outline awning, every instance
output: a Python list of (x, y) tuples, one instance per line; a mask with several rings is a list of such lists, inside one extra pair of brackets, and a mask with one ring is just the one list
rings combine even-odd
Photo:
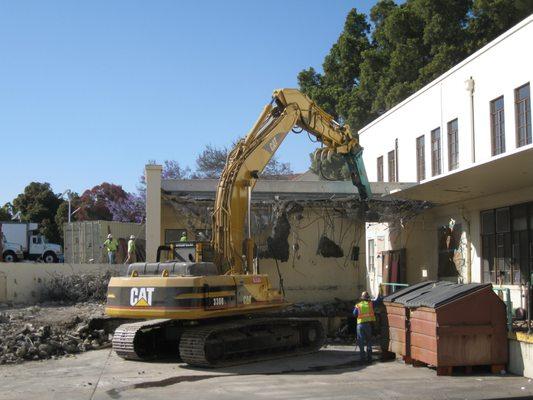
[(533, 147), (529, 146), (512, 154), (506, 154), (481, 164), (469, 166), (462, 170), (454, 171), (400, 191), (396, 191), (393, 196), (401, 199), (424, 200), (437, 204), (446, 204), (490, 195), (498, 193), (511, 191), (533, 186)]

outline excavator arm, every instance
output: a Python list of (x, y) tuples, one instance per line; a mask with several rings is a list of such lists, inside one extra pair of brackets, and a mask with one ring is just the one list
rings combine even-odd
[(304, 94), (296, 89), (279, 89), (274, 91), (272, 102), (266, 105), (256, 122), (245, 138), (240, 140), (230, 153), (217, 188), (213, 218), (213, 248), (215, 255), (215, 262), (221, 269), (230, 273), (239, 274), (252, 271), (253, 247), (249, 214), (251, 209), (251, 193), (259, 176), (289, 132), (297, 125), (315, 137), (323, 145), (314, 155), (323, 161), (335, 153), (341, 155), (347, 162), (353, 183), (358, 189), (360, 197), (364, 202), (372, 195), (362, 160), (362, 148), (359, 144), (358, 136), (351, 133), (348, 125), (342, 126)]

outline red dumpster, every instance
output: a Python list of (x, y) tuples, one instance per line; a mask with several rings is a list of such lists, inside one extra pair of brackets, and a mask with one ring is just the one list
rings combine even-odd
[(460, 366), (468, 367), (482, 365), (490, 365), (495, 373), (503, 369), (508, 360), (508, 354), (505, 305), (493, 291), (491, 284), (455, 284), (448, 282), (437, 282), (397, 297), (393, 300), (395, 304), (404, 306), (407, 321), (405, 353), (414, 360), (437, 367), (438, 374), (450, 374), (453, 367)]
[(410, 353), (409, 343), (408, 310), (404, 305), (396, 301), (396, 299), (435, 283), (434, 281), (426, 281), (410, 286), (396, 292), (384, 298), (384, 303), (386, 314), (382, 321), (383, 325), (383, 335), (389, 344), (383, 347), (390, 352), (394, 353), (398, 356), (409, 357)]

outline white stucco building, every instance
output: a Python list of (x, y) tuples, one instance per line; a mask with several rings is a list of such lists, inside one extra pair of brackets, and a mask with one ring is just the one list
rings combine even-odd
[[(410, 220), (387, 224), (367, 224), (367, 259), (369, 282), (375, 292), (381, 280), (391, 280), (391, 274), (383, 263), (382, 251), (387, 250), (402, 251), (401, 259), (407, 283), (413, 283), (425, 279), (454, 279), (465, 282), (489, 282), (510, 286), (513, 290), (513, 307), (525, 307), (524, 286), (533, 271), (533, 153), (531, 116), (530, 85), (533, 80), (533, 53), (529, 50), (533, 41), (533, 15), (526, 19), (360, 130), (360, 139), (365, 148), (364, 159), (370, 181), (397, 182), (419, 182), (411, 188), (391, 193), (393, 197), (431, 201), (435, 207)], [(391, 269), (391, 260), (385, 261)]]

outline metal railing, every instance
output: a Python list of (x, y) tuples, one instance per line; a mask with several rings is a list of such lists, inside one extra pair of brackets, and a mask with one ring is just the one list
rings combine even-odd
[(383, 293), (383, 287), (387, 286), (392, 288), (392, 292), (390, 293), (394, 293), (398, 288), (408, 287), (409, 285), (410, 284), (400, 283), (380, 283), (380, 293)]

